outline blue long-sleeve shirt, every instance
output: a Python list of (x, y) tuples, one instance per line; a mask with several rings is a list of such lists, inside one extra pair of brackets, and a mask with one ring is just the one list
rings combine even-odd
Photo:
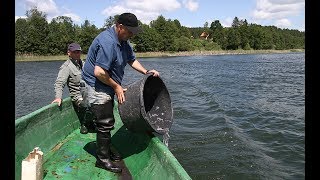
[(112, 26), (99, 34), (93, 41), (89, 48), (87, 53), (86, 62), (83, 67), (82, 71), (82, 77), (85, 82), (92, 87), (94, 87), (96, 91), (104, 92), (113, 96), (114, 94), (114, 89), (111, 87), (105, 84), (95, 77), (94, 73), (94, 69), (96, 65), (108, 71), (110, 77), (117, 83), (118, 83), (120, 86), (124, 75), (124, 71), (125, 67), (129, 61), (134, 61), (136, 57), (130, 44), (129, 40), (125, 41), (119, 42), (117, 34), (115, 30), (115, 26)]

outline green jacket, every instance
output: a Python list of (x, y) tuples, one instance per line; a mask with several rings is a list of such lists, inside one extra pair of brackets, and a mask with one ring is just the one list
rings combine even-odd
[[(77, 60), (69, 59), (61, 65), (57, 78), (54, 85), (55, 97), (56, 98), (62, 98), (63, 90), (66, 84), (67, 84), (69, 91), (70, 96), (72, 101), (79, 105), (83, 99), (80, 92), (80, 88), (81, 70), (81, 66), (75, 61)], [(84, 63), (81, 59), (82, 64)]]

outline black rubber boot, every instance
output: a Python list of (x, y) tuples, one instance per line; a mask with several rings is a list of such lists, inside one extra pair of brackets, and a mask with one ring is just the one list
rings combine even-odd
[[(90, 108), (88, 108), (85, 110), (84, 119), (84, 124), (80, 127), (84, 126), (87, 130), (87, 133), (95, 133), (97, 132), (94, 124), (95, 118), (94, 114), (93, 113)], [(80, 131), (81, 133), (81, 128)]]
[(96, 151), (97, 159), (95, 166), (103, 169), (117, 173), (119, 173), (123, 170), (111, 160), (111, 152), (110, 148), (111, 144), (111, 136), (110, 132), (114, 127), (114, 123), (115, 121), (113, 115), (113, 101), (110, 101), (105, 104), (99, 105), (94, 104), (91, 107), (92, 112), (94, 113), (96, 118), (94, 123), (96, 127), (97, 133), (96, 139), (97, 149)]
[(83, 123), (80, 127), (80, 133), (83, 134), (87, 134), (88, 133), (88, 129)]
[(97, 136), (97, 148), (96, 152), (97, 158), (95, 165), (96, 167), (104, 169), (112, 172), (119, 173), (122, 171), (121, 167), (120, 167), (113, 162), (112, 161), (110, 158), (110, 153), (111, 135), (106, 133), (99, 133), (98, 131)]
[(85, 123), (86, 123), (85, 115), (86, 113), (86, 108), (81, 106), (78, 106), (76, 102), (73, 101), (72, 104), (73, 102), (73, 106), (78, 118), (80, 122), (80, 133), (82, 134), (86, 134), (88, 133), (88, 129)]

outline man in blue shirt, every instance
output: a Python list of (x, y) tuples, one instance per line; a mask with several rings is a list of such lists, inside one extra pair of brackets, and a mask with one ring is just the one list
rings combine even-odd
[(122, 171), (120, 167), (112, 161), (122, 160), (120, 156), (114, 152), (110, 150), (111, 140), (111, 136), (110, 132), (114, 127), (113, 107), (114, 95), (116, 95), (120, 105), (125, 101), (125, 89), (122, 88), (121, 83), (123, 78), (125, 66), (128, 64), (134, 69), (142, 74), (153, 73), (153, 76), (159, 76), (159, 72), (153, 69), (149, 70), (145, 69), (136, 58), (129, 40), (133, 36), (143, 31), (138, 25), (138, 21), (135, 15), (131, 13), (123, 13), (118, 18), (116, 24), (100, 33), (93, 41), (89, 48), (86, 60), (82, 70), (82, 77), (85, 82), (87, 89), (87, 96), (93, 112), (96, 118), (95, 123), (97, 132), (96, 139), (97, 148), (96, 153), (97, 160), (95, 166), (110, 171), (118, 173)]

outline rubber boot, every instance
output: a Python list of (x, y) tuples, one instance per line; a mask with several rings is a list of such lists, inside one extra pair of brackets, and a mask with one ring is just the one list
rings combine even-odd
[(96, 167), (103, 168), (103, 169), (117, 173), (119, 173), (122, 171), (120, 167), (115, 164), (111, 159), (111, 152), (110, 148), (111, 144), (111, 136), (110, 132), (114, 127), (113, 106), (113, 101), (110, 101), (105, 104), (98, 105), (94, 104), (91, 107), (92, 112), (94, 113), (96, 118), (94, 123), (95, 123), (96, 128), (97, 132), (96, 140), (97, 146), (96, 154), (97, 156)]
[(122, 171), (121, 167), (120, 167), (113, 162), (110, 158), (110, 153), (111, 137), (110, 133), (99, 133), (98, 131), (97, 136), (97, 148), (96, 152), (97, 158), (95, 166), (112, 172), (119, 173)]
[[(93, 113), (90, 108), (86, 108), (84, 115), (84, 122), (83, 126), (87, 129), (87, 132), (94, 133), (96, 133), (97, 132), (94, 124), (95, 118)], [(81, 132), (81, 129), (80, 130)]]
[(83, 123), (80, 127), (80, 133), (83, 134), (87, 134), (88, 133), (88, 129)]
[(73, 102), (75, 101), (71, 102), (73, 103), (73, 106), (78, 118), (80, 122), (80, 133), (82, 134), (86, 134), (88, 133), (88, 129), (85, 124), (85, 113), (86, 109), (85, 111), (86, 108), (82, 107), (77, 105), (77, 102)]

